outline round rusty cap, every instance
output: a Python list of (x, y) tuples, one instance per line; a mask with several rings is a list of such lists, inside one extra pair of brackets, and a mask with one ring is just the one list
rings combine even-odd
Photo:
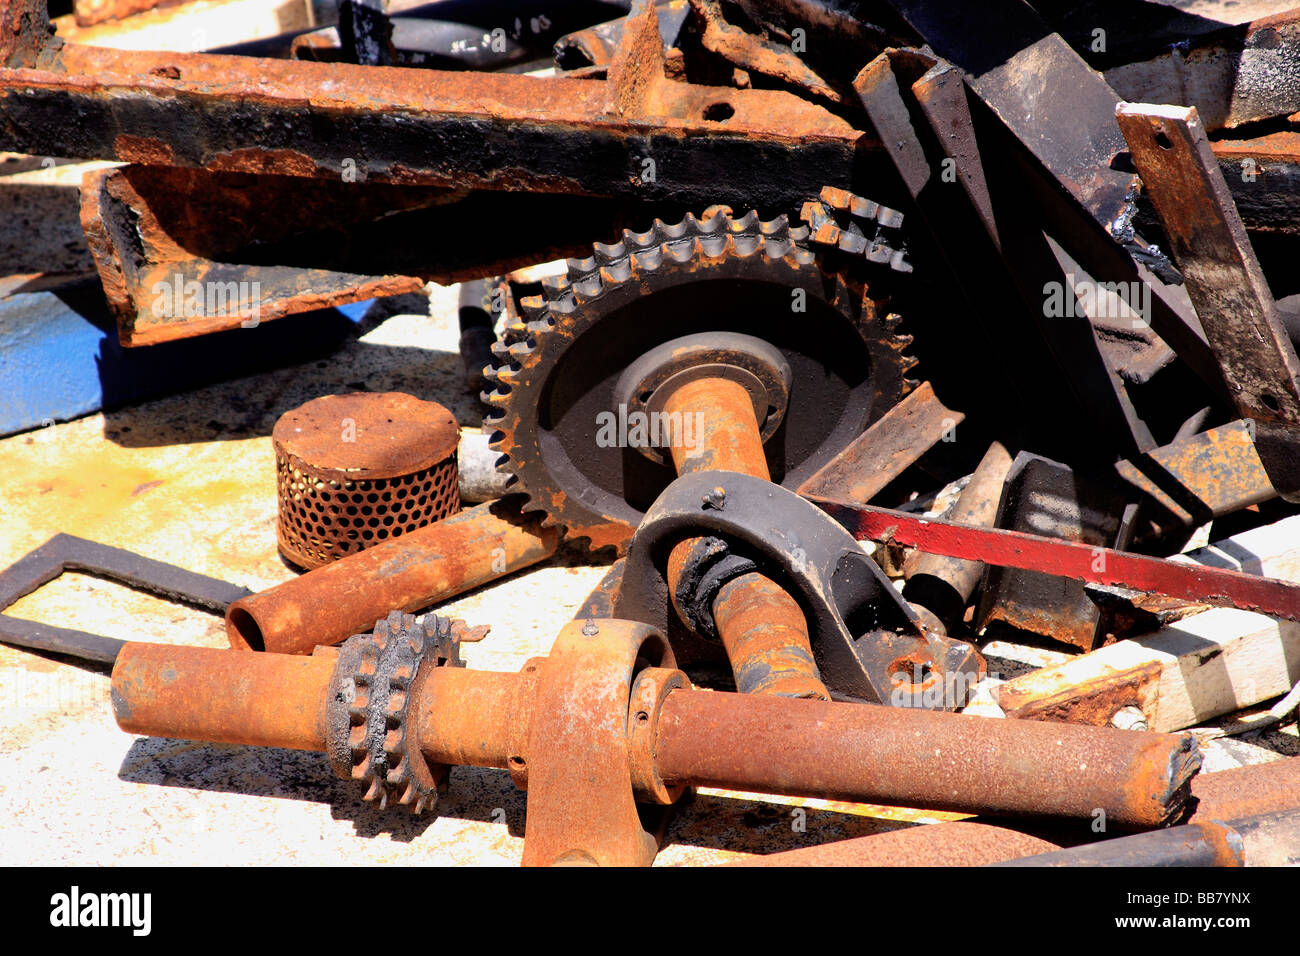
[(320, 397), (282, 415), (271, 433), (276, 456), (278, 506), (277, 538), (281, 554), (302, 568), (314, 568), (437, 521), (460, 510), (457, 462), (458, 424), (445, 407), (401, 393), (360, 393)]
[(398, 392), (356, 392), (320, 397), (282, 415), (272, 430), (273, 442), (308, 465), (368, 478), (389, 478), (430, 467), (455, 451), (459, 436), (458, 423), (444, 406)]

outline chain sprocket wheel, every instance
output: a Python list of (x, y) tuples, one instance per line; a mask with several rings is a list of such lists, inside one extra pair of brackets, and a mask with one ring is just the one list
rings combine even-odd
[(613, 396), (621, 371), (658, 345), (698, 332), (738, 332), (759, 338), (780, 349), (794, 373), (784, 420), (764, 446), (773, 480), (793, 489), (914, 388), (906, 373), (916, 362), (904, 353), (912, 337), (897, 333), (900, 320), (867, 285), (862, 260), (831, 267), (827, 255), (811, 249), (807, 226), (791, 227), (785, 215), (764, 222), (755, 211), (736, 218), (724, 207), (670, 226), (658, 220), (644, 234), (624, 231), (622, 240), (611, 245), (596, 243), (591, 258), (568, 261), (566, 275), (547, 282), (544, 295), (523, 300), (523, 314), (496, 345), (483, 399), (491, 408), (492, 447), (505, 455), (500, 466), (511, 476), (510, 492), (526, 495), (524, 510), (544, 512), (546, 524), (562, 526), (569, 539), (595, 549), (610, 547), (622, 552), (645, 511), (676, 476), (670, 464), (656, 463), (632, 448), (604, 447), (597, 440), (603, 414), (617, 414)]
[(331, 748), (330, 759), (338, 775), (361, 782), (366, 788), (363, 798), (386, 807), (390, 802), (410, 806), (416, 815), (431, 807), (437, 800), (437, 791), (446, 779), (447, 767), (428, 763), (423, 754), (409, 712), (410, 701), (417, 698), (416, 683), (426, 672), (441, 666), (463, 666), (452, 620), (432, 614), (421, 617), (394, 611), (384, 620), (378, 621), (372, 633), (352, 636), (339, 649), (339, 663), (335, 671), (338, 684), (332, 691), (329, 718), (339, 745)]

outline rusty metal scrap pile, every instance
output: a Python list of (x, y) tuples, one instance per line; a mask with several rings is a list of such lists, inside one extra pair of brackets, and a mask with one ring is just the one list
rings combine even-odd
[[(122, 161), (83, 181), (82, 220), (123, 344), (141, 347), (342, 303), (459, 281), (466, 379), (481, 392), (506, 495), (348, 552), (264, 593), (228, 596), (229, 651), (136, 642), (110, 648), (116, 721), (131, 733), (322, 752), (372, 800), (431, 811), (454, 766), (499, 767), (528, 793), (525, 864), (649, 864), (675, 806), (700, 786), (1007, 817), (937, 825), (772, 856), (765, 863), (1236, 864), (1300, 860), (1300, 758), (1202, 777), (1194, 723), (1280, 698), (1271, 721), (1292, 721), (1300, 666), (1300, 583), (1182, 555), (1210, 539), (1259, 533), (1295, 515), (1300, 498), (1300, 276), (1292, 266), (1300, 233), (1300, 84), (1273, 81), (1300, 72), (1300, 9), (1237, 25), (1149, 3), (765, 0), (534, 4), (546, 30), (479, 30), (482, 43), (437, 50), (440, 5), (345, 3), (339, 24), (234, 53), (131, 52), (66, 44), (50, 35), (43, 0), (0, 0), (0, 147), (32, 154)], [(454, 595), (544, 561), (565, 548), (610, 568), (547, 655), (510, 674), (465, 669), (458, 647), (485, 634), (431, 610)], [(1264, 614), (1270, 661), (1246, 693), (1169, 718), (1174, 688), (1153, 659), (1121, 658), (1140, 638), (1212, 608)], [(981, 653), (994, 638), (1070, 649), (1073, 661), (1002, 683)], [(316, 555), (346, 508), (324, 477), (295, 553)], [(257, 300), (159, 310), (159, 287), (256, 286)], [(417, 415), (392, 395), (379, 418)], [(562, 274), (523, 271), (568, 256)], [(419, 469), (449, 454), (424, 448)]]

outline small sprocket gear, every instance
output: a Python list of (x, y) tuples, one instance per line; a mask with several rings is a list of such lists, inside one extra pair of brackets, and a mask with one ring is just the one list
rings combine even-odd
[(644, 512), (675, 476), (671, 467), (624, 448), (603, 446), (598, 439), (601, 415), (617, 414), (616, 384), (622, 371), (650, 350), (684, 336), (704, 332), (739, 333), (759, 338), (781, 350), (793, 373), (790, 398), (783, 422), (765, 445), (773, 480), (794, 488), (911, 391), (907, 371), (916, 363), (904, 353), (912, 338), (897, 333), (900, 318), (887, 312), (880, 290), (869, 288), (863, 274), (873, 266), (859, 257), (815, 250), (807, 226), (791, 227), (785, 215), (764, 222), (755, 211), (735, 218), (726, 207), (715, 207), (701, 219), (689, 214), (674, 226), (656, 220), (646, 233), (624, 232), (621, 242), (595, 245), (591, 258), (568, 261), (567, 275), (547, 282), (544, 295), (523, 300), (523, 317), (506, 328), (482, 398), (493, 410), (485, 421), (511, 481), (509, 491), (525, 495), (524, 510), (544, 512), (546, 524), (563, 526), (569, 539), (622, 551)]
[(394, 611), (384, 620), (378, 621), (372, 633), (353, 636), (341, 646), (327, 713), (330, 732), (329, 758), (334, 769), (343, 778), (356, 780), (366, 785), (364, 798), (386, 807), (389, 802), (410, 806), (417, 815), (433, 805), (448, 769), (428, 762), (421, 752), (415, 726), (409, 718), (409, 704), (416, 697), (415, 684), (426, 670), (444, 666), (462, 666), (452, 620), (432, 614), (421, 617)]

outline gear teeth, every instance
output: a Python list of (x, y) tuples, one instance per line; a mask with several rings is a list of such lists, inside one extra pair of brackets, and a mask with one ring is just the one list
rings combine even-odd
[(865, 252), (867, 245), (867, 240), (862, 230), (856, 223), (852, 223), (842, 233), (838, 245), (841, 250), (849, 254), (860, 255)]
[[(521, 311), (521, 318), (525, 321), (534, 321), (546, 312), (546, 298), (541, 295), (531, 295), (520, 298), (518, 305)], [(546, 277), (543, 281), (543, 288), (547, 286), (547, 281), (556, 277)]]
[(433, 805), (445, 771), (426, 764), (410, 731), (408, 716), (411, 688), (421, 667), (459, 666), (458, 645), (449, 620), (431, 614), (421, 619), (395, 610), (385, 620), (377, 621), (372, 634), (354, 636), (341, 650), (356, 691), (347, 707), (349, 749), (351, 756), (350, 777), (365, 784), (364, 800), (377, 802), (382, 810), (392, 803), (410, 807), (418, 813)]
[(662, 263), (663, 257), (662, 248), (655, 246), (638, 250), (632, 257), (632, 265), (636, 268), (643, 271), (653, 271), (659, 268)]
[(674, 261), (680, 263), (687, 263), (695, 256), (698, 240), (694, 237), (684, 237), (667, 243), (663, 247), (665, 253)]
[(619, 260), (627, 255), (626, 245), (620, 241), (608, 245), (600, 243), (593, 243), (594, 254), (593, 258), (598, 266), (605, 265)]
[(759, 231), (766, 238), (770, 240), (784, 240), (789, 238), (790, 232), (788, 217), (783, 214), (769, 221), (759, 223)]
[(708, 236), (724, 233), (728, 230), (729, 217), (724, 215), (715, 215), (702, 219), (697, 218), (689, 212), (686, 217), (694, 225), (694, 229), (699, 235)]
[(631, 278), (631, 268), (628, 256), (602, 267), (600, 271), (600, 279), (605, 285), (610, 285), (624, 282)]
[(598, 271), (575, 280), (573, 284), (573, 293), (580, 303), (599, 297), (604, 287), (601, 276), (604, 271), (604, 266)]
[(553, 313), (566, 314), (572, 313), (576, 309), (578, 304), (573, 293), (572, 288), (567, 287), (559, 293), (557, 297), (550, 302), (550, 309)]
[[(841, 277), (850, 297), (866, 298), (865, 286), (841, 265), (824, 266), (819, 248), (827, 238), (835, 252), (865, 259), (869, 252), (899, 271), (909, 269), (901, 252), (883, 238), (884, 226), (901, 223), (901, 214), (843, 190), (833, 197), (838, 211), (823, 196), (804, 204), (802, 221), (783, 215), (766, 221), (753, 209), (736, 218), (729, 210), (713, 209), (704, 218), (688, 212), (675, 224), (656, 219), (644, 233), (624, 228), (618, 242), (593, 244), (592, 256), (567, 260), (565, 276), (543, 280), (544, 297), (525, 297), (518, 302), (524, 320), (506, 329), (504, 348), (493, 349), (495, 364), (485, 375), (489, 386), (481, 397), (490, 410), (484, 421), (493, 428), (488, 445), (502, 456), (495, 467), (508, 477), (511, 492), (522, 495), (522, 511), (540, 517), (542, 527), (561, 527), (570, 542), (587, 543), (593, 547), (626, 546), (617, 539), (617, 522), (590, 514), (583, 502), (554, 492), (526, 420), (532, 390), (545, 383), (548, 363), (585, 329), (592, 303), (616, 287), (674, 266), (727, 257), (746, 258), (760, 253), (767, 258)], [(898, 317), (876, 318), (878, 305), (862, 313), (859, 331), (877, 356), (898, 371), (890, 392), (916, 387), (904, 381), (904, 373), (916, 363), (901, 357), (912, 337), (892, 335)], [(529, 469), (543, 468), (534, 487)], [(869, 336), (864, 326), (874, 322), (878, 330)]]
[(735, 239), (724, 232), (699, 237), (698, 243), (700, 251), (709, 258), (720, 258), (735, 250)]

